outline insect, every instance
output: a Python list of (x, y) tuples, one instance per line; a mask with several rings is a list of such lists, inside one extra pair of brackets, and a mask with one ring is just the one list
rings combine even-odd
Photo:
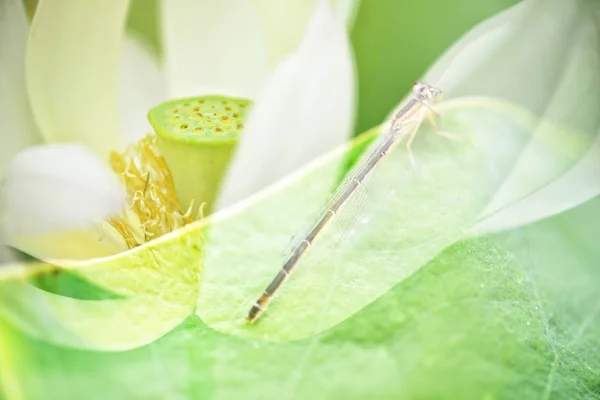
[(290, 276), (301, 259), (320, 234), (334, 219), (339, 210), (350, 198), (365, 179), (388, 153), (407, 136), (407, 142), (406, 146), (412, 166), (416, 164), (412, 155), (411, 146), (422, 121), (426, 118), (436, 133), (448, 137), (446, 133), (440, 132), (433, 117), (434, 112), (430, 109), (430, 105), (442, 99), (442, 90), (423, 82), (417, 80), (413, 85), (411, 96), (404, 102), (394, 114), (385, 133), (373, 146), (368, 154), (342, 183), (339, 190), (330, 198), (324, 212), (310, 231), (293, 249), (289, 257), (277, 274), (252, 306), (246, 318), (249, 323), (256, 321), (265, 311), (276, 293)]

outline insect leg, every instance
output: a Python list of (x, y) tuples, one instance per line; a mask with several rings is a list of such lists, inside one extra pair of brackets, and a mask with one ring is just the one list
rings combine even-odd
[(434, 115), (439, 117), (439, 114), (434, 111), (428, 107), (428, 112), (426, 113), (426, 117), (429, 124), (433, 130), (438, 136), (443, 137), (450, 140), (458, 141), (462, 141), (461, 137), (453, 133), (445, 131), (440, 130), (435, 120)]

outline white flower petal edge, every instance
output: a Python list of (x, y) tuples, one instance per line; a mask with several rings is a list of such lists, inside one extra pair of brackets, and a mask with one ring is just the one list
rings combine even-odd
[(443, 54), (425, 74), (424, 80), (443, 89), (445, 98), (456, 97), (453, 91), (460, 91), (462, 85), (469, 79), (470, 75), (484, 64), (497, 50), (503, 46), (512, 33), (514, 26), (525, 17), (527, 12), (532, 5), (532, 1), (524, 1), (480, 23), (462, 37), (447, 50)]
[(24, 73), (26, 44), (29, 31), (29, 26), (22, 2), (18, 0), (0, 0), (0, 121), (2, 121), (2, 128), (0, 132), (0, 177), (10, 158), (24, 148), (40, 141), (39, 134), (34, 122), (25, 88), (25, 77)]
[[(56, 144), (30, 147), (17, 155), (7, 168), (0, 192), (0, 225), (5, 240), (10, 245), (42, 259), (50, 257), (72, 257), (72, 252), (88, 255), (95, 253), (81, 246), (93, 246), (95, 242), (101, 247), (106, 245), (98, 241), (101, 233), (98, 228), (101, 221), (123, 210), (125, 206), (125, 193), (115, 174), (85, 146), (77, 144)], [(65, 242), (64, 237), (85, 237), (77, 244), (70, 241)], [(54, 246), (62, 246), (68, 249), (69, 254), (58, 254)]]
[[(286, 56), (298, 47), (306, 28), (306, 24), (314, 11), (317, 0), (252, 0), (261, 19), (262, 25), (266, 33), (266, 40), (268, 45), (270, 65), (276, 66)], [(328, 0), (333, 8), (335, 14), (350, 26), (360, 2), (356, 0)]]
[[(580, 4), (555, 0), (527, 0), (477, 26), (450, 49), (428, 72), (425, 79), (440, 86), (452, 97), (474, 94), (499, 97), (525, 106), (548, 122), (557, 121), (571, 127), (585, 128), (579, 132), (593, 137), (598, 135), (594, 111), (600, 107), (600, 99), (591, 88), (600, 86), (600, 57), (597, 51), (599, 36), (591, 17), (591, 10)], [(600, 182), (597, 168), (599, 143), (595, 142), (585, 156), (563, 174), (553, 167), (556, 161), (545, 144), (553, 132), (543, 119), (526, 147), (517, 149), (519, 158), (512, 171), (480, 216), (480, 220), (472, 230), (471, 235), (491, 233), (513, 228), (545, 218), (574, 207), (600, 194)]]
[(153, 56), (142, 41), (134, 36), (128, 35), (124, 43), (122, 60), (120, 105), (123, 136), (126, 142), (135, 142), (153, 130), (147, 119), (148, 110), (166, 99), (166, 88), (165, 79), (157, 58)]
[(360, 6), (361, 0), (333, 0), (333, 3), (335, 14), (341, 17), (346, 23), (347, 27), (352, 27), (354, 23), (355, 18)]
[(545, 187), (511, 206), (492, 215), (478, 223), (472, 230), (473, 235), (478, 235), (497, 232), (514, 228), (543, 219), (570, 209), (600, 195), (600, 130), (598, 136), (592, 147), (580, 162), (562, 176)]
[(15, 257), (15, 256), (9, 247), (5, 246), (5, 241), (1, 231), (0, 232), (0, 270), (2, 269), (3, 265), (12, 263), (18, 261), (17, 257)]
[(546, 106), (553, 93), (554, 83), (560, 80), (573, 38), (573, 28), (577, 26), (581, 13), (581, 6), (573, 2), (558, 0), (526, 0), (504, 12), (481, 23), (457, 43), (440, 58), (425, 76), (429, 83), (439, 85), (444, 91), (447, 98), (452, 98), (469, 95), (494, 96), (522, 105), (539, 115), (544, 114)]
[(268, 73), (267, 50), (262, 28), (250, 0), (227, 0), (209, 1), (187, 0), (163, 0), (162, 5), (162, 17), (165, 69), (170, 90), (169, 97), (182, 97), (209, 94), (223, 94), (233, 96), (253, 98)]
[(42, 0), (39, 4), (32, 24), (27, 54), (26, 71), (28, 91), (35, 118), (45, 139), (50, 142), (78, 141), (92, 148), (98, 155), (106, 156), (111, 149), (119, 148), (121, 144), (118, 98), (119, 70), (124, 26), (129, 2), (125, 0), (86, 1), (74, 0)]
[(326, 0), (321, 0), (318, 4), (307, 28), (306, 34), (298, 50), (279, 65), (252, 109), (223, 188), (219, 203), (219, 208), (232, 204), (275, 182), (311, 160), (345, 142), (348, 138), (353, 125), (355, 85), (354, 62), (344, 23), (334, 16)]
[[(532, 139), (521, 153), (510, 176), (506, 179), (501, 188), (481, 214), (487, 219), (481, 221), (476, 231), (495, 231), (517, 226), (520, 219), (524, 224), (548, 217), (559, 212), (575, 207), (591, 198), (591, 193), (600, 193), (600, 175), (597, 167), (600, 160), (600, 134), (596, 109), (600, 109), (600, 96), (595, 88), (600, 87), (600, 36), (593, 21), (583, 13), (577, 24), (573, 29), (572, 39), (562, 75), (553, 85), (554, 92), (548, 101), (545, 110), (546, 119), (542, 119), (536, 130), (532, 135)], [(590, 146), (587, 152), (574, 162), (566, 172), (554, 167), (563, 163), (557, 153), (569, 154), (570, 143), (565, 142), (557, 149), (548, 146), (553, 136), (557, 134), (556, 130), (548, 128), (546, 121), (556, 121), (563, 126), (574, 130), (567, 136), (573, 138), (588, 138)], [(532, 191), (536, 187), (541, 189)]]

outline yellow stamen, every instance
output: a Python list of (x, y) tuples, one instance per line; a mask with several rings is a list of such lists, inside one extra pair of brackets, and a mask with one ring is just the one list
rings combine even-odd
[(111, 153), (110, 161), (113, 171), (119, 174), (126, 190), (129, 208), (120, 215), (111, 218), (109, 222), (123, 238), (128, 248), (133, 248), (147, 241), (161, 236), (202, 217), (203, 211), (202, 204), (198, 209), (197, 214), (194, 218), (194, 201), (192, 200), (186, 210), (181, 206), (177, 200), (173, 178), (165, 161), (157, 149), (155, 136), (148, 135), (136, 143), (131, 144), (121, 153), (115, 152)]

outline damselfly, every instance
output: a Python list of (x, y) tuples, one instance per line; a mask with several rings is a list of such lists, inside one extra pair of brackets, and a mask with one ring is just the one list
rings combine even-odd
[(440, 133), (435, 123), (430, 105), (442, 99), (442, 90), (417, 80), (413, 86), (411, 96), (398, 110), (393, 116), (386, 131), (348, 177), (341, 183), (340, 188), (327, 203), (325, 211), (318, 221), (310, 231), (293, 249), (289, 257), (280, 270), (258, 299), (252, 306), (246, 318), (249, 323), (254, 322), (265, 311), (273, 297), (291, 275), (298, 263), (323, 230), (329, 225), (343, 205), (347, 202), (364, 180), (375, 168), (379, 163), (403, 138), (407, 137), (407, 148), (411, 162), (414, 166), (414, 161), (411, 150), (411, 146), (422, 122), (426, 117), (435, 132)]

